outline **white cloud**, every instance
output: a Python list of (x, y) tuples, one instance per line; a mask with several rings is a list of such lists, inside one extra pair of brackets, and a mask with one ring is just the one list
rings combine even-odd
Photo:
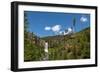
[(51, 27), (47, 26), (44, 28), (44, 29), (48, 31), (51, 30)]
[(61, 30), (61, 25), (55, 25), (51, 27), (50, 26), (46, 26), (44, 29), (44, 30), (49, 31), (51, 31), (55, 33), (55, 34), (59, 34), (63, 33), (59, 30)]
[(86, 22), (87, 20), (87, 18), (82, 16), (80, 19), (81, 22)]
[(73, 31), (72, 28), (68, 28), (68, 32), (72, 32)]
[(68, 28), (67, 30), (69, 31), (65, 32), (64, 31), (64, 35), (71, 34), (73, 32), (72, 28)]
[(59, 34), (63, 34), (64, 31), (59, 31)]
[(52, 31), (55, 32), (59, 32), (61, 28), (61, 25), (56, 25), (52, 27)]

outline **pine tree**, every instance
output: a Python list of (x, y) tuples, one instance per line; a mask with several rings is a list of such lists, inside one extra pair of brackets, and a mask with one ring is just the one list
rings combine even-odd
[(28, 31), (28, 23), (29, 25), (28, 21), (27, 14), (25, 11), (24, 16), (24, 30), (25, 32)]
[(75, 16), (73, 19), (73, 32), (75, 32), (76, 20)]

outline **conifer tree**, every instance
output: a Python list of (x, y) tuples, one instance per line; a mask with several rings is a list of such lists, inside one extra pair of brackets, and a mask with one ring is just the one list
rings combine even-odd
[(73, 19), (73, 28), (72, 26), (73, 32), (75, 32), (76, 20), (75, 16)]

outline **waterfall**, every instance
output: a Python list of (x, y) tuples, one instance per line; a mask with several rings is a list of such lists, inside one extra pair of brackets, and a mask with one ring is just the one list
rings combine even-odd
[(45, 42), (45, 48), (44, 50), (47, 54), (48, 52), (48, 42)]
[(49, 59), (48, 48), (48, 42), (45, 42), (44, 48), (45, 56), (43, 60), (48, 60)]

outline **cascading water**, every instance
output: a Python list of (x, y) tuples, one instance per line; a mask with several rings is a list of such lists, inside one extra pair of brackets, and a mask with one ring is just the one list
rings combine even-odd
[(45, 54), (45, 56), (43, 60), (48, 60), (49, 59), (48, 48), (48, 42), (45, 42), (44, 50)]

